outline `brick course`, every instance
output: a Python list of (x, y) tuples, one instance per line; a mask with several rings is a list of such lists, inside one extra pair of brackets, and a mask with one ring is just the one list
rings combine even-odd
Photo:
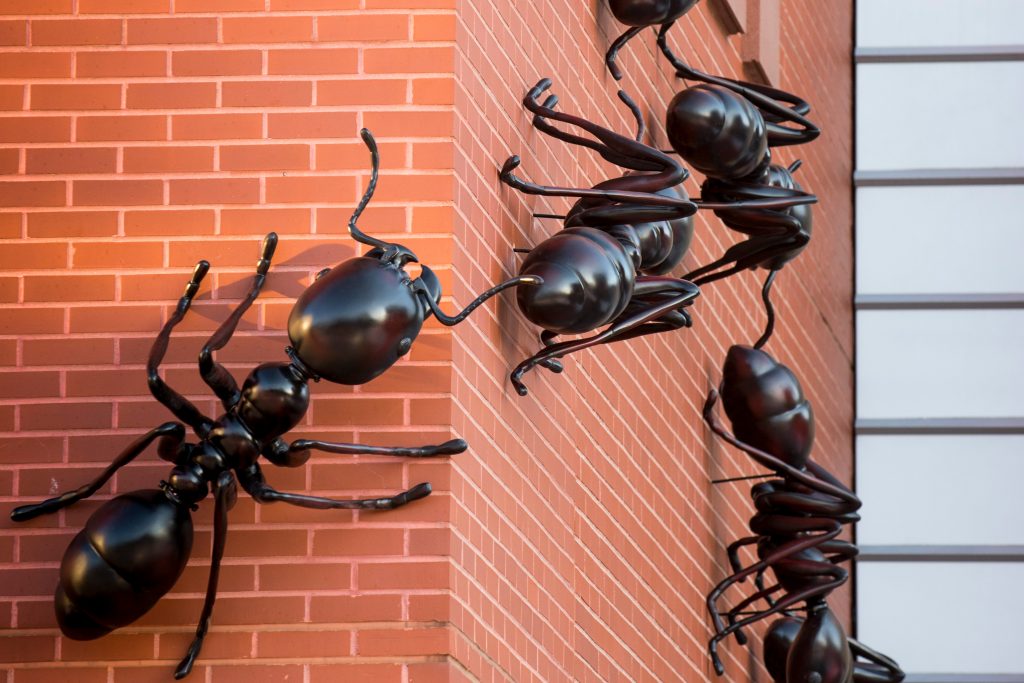
[[(404, 242), (439, 274), (452, 309), (518, 268), (512, 248), (536, 244), (559, 227), (529, 214), (566, 208), (513, 192), (497, 183), (497, 168), (510, 153), (520, 153), (531, 180), (584, 187), (619, 172), (583, 150), (537, 135), (519, 100), (540, 76), (552, 76), (563, 107), (620, 130), (633, 129), (600, 57), (620, 30), (603, 2), (471, 0), (16, 0), (0, 5), (0, 508), (0, 683), (22, 683), (64, 677), (87, 682), (168, 680), (195, 627), (209, 566), (212, 502), (202, 503), (191, 565), (176, 588), (138, 623), (102, 640), (77, 644), (58, 635), (50, 606), (62, 548), (94, 509), (113, 494), (156, 484), (169, 468), (150, 453), (120, 472), (100, 494), (59, 514), (16, 526), (6, 516), (14, 505), (84, 483), (134, 437), (170, 417), (147, 393), (144, 367), (149, 344), (172, 309), (197, 257), (213, 265), (190, 316), (175, 331), (164, 367), (168, 380), (210, 414), (219, 406), (198, 377), (195, 357), (203, 341), (244, 294), (263, 233), (274, 228), (283, 237), (267, 288), (220, 357), (240, 380), (259, 362), (283, 360), (284, 326), (292, 301), (317, 271), (358, 253), (344, 225), (368, 178), (368, 155), (356, 135), (364, 124), (379, 138), (384, 172), (378, 193), (361, 223), (370, 233)], [(762, 325), (758, 280), (748, 275), (709, 287), (694, 308), (695, 329), (571, 355), (564, 375), (530, 374), (530, 396), (520, 399), (506, 382), (509, 369), (537, 347), (536, 332), (506, 294), (451, 331), (429, 321), (409, 356), (382, 378), (358, 388), (316, 384), (307, 420), (290, 436), (401, 445), (467, 438), (471, 450), (450, 460), (420, 461), (318, 454), (297, 471), (266, 467), (268, 479), (281, 489), (344, 497), (376, 496), (429, 479), (435, 495), (395, 512), (359, 513), (255, 505), (243, 494), (233, 512), (214, 624), (192, 681), (710, 680), (703, 596), (725, 573), (724, 543), (741, 535), (751, 511), (745, 486), (710, 488), (710, 477), (750, 474), (749, 460), (718, 445), (703, 429), (698, 410), (730, 343), (755, 339)], [(781, 85), (810, 99), (824, 137), (799, 151), (806, 161), (797, 179), (819, 195), (812, 246), (779, 277), (775, 295), (781, 322), (769, 349), (798, 372), (818, 412), (818, 458), (849, 481), (852, 378), (849, 4), (791, 0), (782, 7)], [(679, 86), (646, 32), (621, 53), (626, 88), (639, 101), (660, 144), (664, 105)], [(729, 37), (706, 2), (681, 21), (674, 38), (678, 52), (710, 72), (741, 76), (740, 36)], [(715, 257), (735, 239), (714, 218), (702, 217), (687, 266)], [(725, 647), (728, 680), (745, 681), (750, 655), (732, 642)]]

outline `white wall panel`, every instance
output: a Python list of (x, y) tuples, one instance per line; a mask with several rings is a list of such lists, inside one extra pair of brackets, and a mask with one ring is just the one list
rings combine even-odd
[(956, 187), (944, 186), (888, 187), (865, 187), (857, 190), (857, 289), (860, 294), (976, 293), (1024, 292), (1024, 269), (1019, 266), (1024, 247), (1024, 185)]
[[(1024, 62), (964, 62), (960, 63), (937, 63), (861, 64), (857, 66), (857, 167), (859, 171), (871, 170), (1008, 167), (1024, 167), (1024, 126), (1016, 125), (1024, 106)], [(965, 205), (951, 200), (950, 207)]]
[(1024, 310), (949, 310), (889, 311), (858, 311), (857, 318), (857, 410), (859, 418), (974, 418), (1024, 416)]
[(859, 0), (857, 4), (857, 38), (860, 47), (904, 47), (1005, 45), (1024, 44), (1024, 3), (1019, 0)]
[(863, 563), (858, 566), (858, 623), (860, 640), (872, 647), (895, 657), (907, 672), (1008, 673), (1024, 671), (1024, 649), (1020, 643), (1020, 619), (1024, 609), (1024, 565), (1011, 563)]
[(862, 520), (857, 527), (857, 542), (863, 545), (1024, 545), (1024, 496), (1020, 496), (1020, 484), (1024, 479), (1024, 436), (1002, 435), (939, 436), (935, 435), (864, 435), (857, 438), (857, 494), (863, 501)]

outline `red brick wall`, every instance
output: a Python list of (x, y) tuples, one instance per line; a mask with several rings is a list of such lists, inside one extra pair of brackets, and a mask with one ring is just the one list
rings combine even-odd
[[(156, 485), (170, 467), (150, 453), (118, 474), (110, 488), (63, 513), (16, 526), (7, 518), (11, 506), (79, 485), (102, 468), (135, 436), (171, 417), (148, 393), (144, 365), (150, 343), (182, 291), (195, 260), (206, 257), (213, 266), (195, 306), (175, 333), (164, 368), (169, 382), (215, 416), (218, 407), (197, 372), (196, 351), (248, 288), (262, 235), (273, 228), (282, 240), (264, 293), (221, 356), (240, 380), (259, 362), (284, 360), (285, 325), (292, 301), (317, 271), (354, 254), (345, 223), (368, 177), (369, 156), (357, 133), (365, 124), (379, 139), (386, 175), (363, 224), (366, 231), (402, 240), (450, 281), (453, 17), (450, 8), (409, 0), (21, 0), (0, 3), (0, 354), (0, 666), (3, 683), (57, 680), (127, 682), (170, 679), (174, 664), (184, 653), (200, 610), (209, 564), (211, 500), (202, 505), (192, 564), (174, 591), (136, 625), (96, 642), (78, 643), (58, 637), (51, 604), (59, 560), (70, 537), (109, 494)], [(436, 538), (443, 525), (444, 497), (388, 514), (308, 511), (276, 505), (258, 508), (243, 492), (233, 512), (214, 626), (192, 678), (199, 681), (397, 681), (430, 679), (439, 666), (424, 655), (446, 650), (446, 632), (410, 615), (420, 602), (445, 593), (447, 577)], [(434, 328), (425, 331), (406, 362), (376, 381), (356, 389), (320, 383), (305, 424), (292, 434), (384, 444), (425, 444), (449, 439), (450, 334)], [(266, 468), (268, 481), (282, 489), (345, 497), (384, 495), (423, 480), (442, 479), (446, 464), (317, 454), (304, 469)]]
[[(620, 129), (633, 129), (599, 58), (619, 28), (603, 3), (397, 0), (22, 0), (0, 5), (0, 480), (0, 655), (9, 683), (54, 680), (58, 667), (77, 682), (167, 680), (195, 625), (209, 564), (210, 502), (197, 514), (200, 531), (187, 576), (149, 616), (114, 636), (81, 645), (58, 636), (50, 604), (62, 548), (95, 507), (113, 493), (155, 485), (169, 468), (150, 454), (121, 472), (109, 489), (61, 514), (14, 527), (6, 509), (79, 484), (104, 466), (132, 437), (169, 418), (145, 389), (144, 356), (199, 257), (214, 265), (198, 301), (174, 337), (165, 367), (169, 381), (212, 413), (216, 408), (195, 367), (196, 350), (244, 293), (263, 233), (275, 229), (283, 237), (267, 289), (221, 357), (240, 378), (256, 363), (281, 359), (290, 304), (316, 271), (355, 253), (343, 225), (368, 177), (368, 157), (356, 134), (366, 124), (380, 140), (384, 175), (363, 229), (403, 241), (440, 274), (453, 308), (518, 268), (512, 247), (534, 245), (559, 227), (528, 215), (566, 205), (525, 198), (497, 184), (497, 168), (510, 152), (522, 153), (530, 179), (584, 187), (619, 171), (532, 130), (519, 100), (540, 76), (552, 76), (563, 107)], [(723, 543), (740, 536), (751, 510), (744, 486), (711, 489), (708, 478), (751, 473), (750, 462), (709, 439), (697, 413), (729, 343), (756, 339), (763, 322), (753, 275), (709, 287), (694, 308), (695, 329), (570, 356), (564, 375), (531, 374), (531, 395), (520, 399), (506, 382), (509, 369), (537, 347), (536, 332), (505, 294), (451, 333), (431, 323), (403, 362), (373, 383), (353, 389), (321, 383), (301, 434), (382, 444), (439, 442), (454, 434), (470, 440), (470, 451), (449, 460), (412, 462), (318, 454), (301, 470), (267, 468), (270, 481), (282, 489), (346, 497), (384, 494), (423, 480), (433, 481), (435, 495), (397, 512), (358, 515), (255, 506), (244, 493), (234, 511), (214, 625), (193, 679), (210, 681), (699, 680), (709, 679), (703, 595), (724, 575)], [(801, 182), (820, 196), (812, 245), (778, 280), (780, 327), (769, 348), (798, 371), (819, 413), (818, 458), (848, 478), (851, 410), (850, 6), (790, 0), (782, 4), (782, 85), (811, 99), (825, 136), (802, 150)], [(676, 33), (679, 52), (711, 72), (739, 75), (742, 50), (702, 3)], [(645, 34), (622, 53), (627, 83), (663, 142), (659, 119), (677, 83)], [(692, 265), (719, 254), (733, 238), (713, 218), (699, 221)], [(732, 643), (726, 647), (730, 680), (746, 680), (751, 656)]]
[[(530, 395), (520, 399), (506, 382), (509, 369), (538, 348), (537, 332), (506, 299), (455, 332), (455, 429), (474, 445), (470, 453), (453, 460), (453, 623), (455, 657), (482, 680), (540, 680), (699, 681), (714, 678), (704, 649), (709, 633), (703, 597), (727, 573), (723, 545), (744, 534), (751, 509), (745, 485), (712, 488), (709, 479), (755, 472), (747, 458), (718, 446), (698, 417), (709, 383), (718, 383), (720, 364), (730, 343), (755, 341), (763, 327), (759, 276), (747, 275), (709, 287), (693, 308), (695, 329), (603, 347), (568, 357), (564, 375), (538, 370), (527, 376)], [(634, 128), (600, 57), (620, 30), (603, 2), (463, 2), (459, 4), (456, 71), (456, 252), (454, 267), (459, 300), (516, 271), (518, 259), (511, 248), (535, 245), (559, 228), (556, 222), (531, 219), (532, 211), (560, 213), (570, 202), (524, 196), (496, 183), (497, 170), (511, 152), (523, 156), (522, 176), (541, 183), (583, 187), (620, 173), (587, 150), (566, 145), (534, 131), (520, 101), (541, 76), (552, 76), (560, 107), (625, 132)], [(825, 135), (798, 153), (807, 161), (797, 178), (821, 197), (810, 249), (780, 276), (775, 294), (781, 322), (769, 349), (798, 372), (818, 412), (817, 458), (849, 480), (851, 457), (851, 259), (850, 4), (791, 0), (782, 6), (781, 86), (809, 98)], [(622, 52), (620, 63), (628, 75), (624, 86), (641, 104), (659, 144), (666, 144), (661, 118), (669, 98), (680, 87), (646, 32)], [(728, 38), (706, 2), (681, 21), (674, 40), (679, 53), (711, 73), (741, 76), (741, 37)], [(684, 267), (716, 258), (734, 238), (713, 217), (698, 220), (696, 244)], [(761, 651), (726, 645), (727, 680), (746, 681)], [(776, 155), (787, 164), (795, 157), (790, 149)]]

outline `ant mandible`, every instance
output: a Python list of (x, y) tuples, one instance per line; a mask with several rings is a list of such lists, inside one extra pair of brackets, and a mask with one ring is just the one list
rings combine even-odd
[[(512, 172), (521, 164), (519, 156), (509, 157), (499, 175), (502, 182), (527, 194), (581, 198), (565, 217), (565, 229), (531, 250), (519, 272), (537, 274), (546, 281), (541, 287), (520, 290), (516, 299), (527, 318), (544, 329), (542, 340), (548, 347), (522, 362), (510, 377), (520, 395), (527, 393), (520, 377), (531, 368), (590, 346), (688, 326), (691, 320), (683, 310), (700, 292), (687, 278), (657, 277), (678, 264), (689, 241), (688, 226), (679, 222), (692, 217), (699, 208), (722, 209), (735, 207), (778, 209), (816, 201), (813, 196), (760, 197), (722, 203), (688, 199), (680, 184), (689, 176), (685, 168), (674, 158), (641, 142), (643, 128), (634, 140), (574, 115), (556, 111), (557, 97), (549, 96), (542, 104), (539, 99), (551, 87), (551, 79), (543, 79), (526, 94), (523, 105), (534, 114), (533, 126), (554, 138), (594, 150), (606, 160), (632, 171), (587, 189), (542, 186), (522, 180)], [(552, 344), (555, 335), (588, 332), (610, 322), (611, 326), (591, 338)], [(552, 120), (575, 126), (593, 135), (596, 140), (565, 132), (551, 124)], [(619, 95), (641, 121), (636, 105), (621, 91)]]
[[(846, 683), (850, 680), (899, 682), (903, 675), (893, 661), (849, 639), (825, 601), (828, 595), (849, 578), (846, 570), (836, 565), (858, 555), (856, 546), (838, 538), (844, 526), (858, 520), (859, 498), (825, 469), (809, 458), (814, 436), (814, 414), (794, 373), (763, 351), (743, 346), (731, 347), (723, 368), (721, 398), (735, 434), (729, 432), (714, 412), (720, 394), (712, 389), (704, 406), (704, 418), (712, 431), (774, 473), (776, 477), (753, 486), (751, 493), (757, 513), (750, 521), (751, 535), (729, 545), (728, 556), (734, 573), (719, 583), (706, 598), (715, 631), (708, 648), (717, 674), (725, 673), (717, 651), (719, 642), (734, 633), (741, 644), (747, 642), (741, 628), (776, 614), (784, 615), (785, 624), (774, 624), (765, 645), (766, 660), (775, 682), (817, 680), (821, 683)], [(726, 625), (716, 603), (725, 591), (753, 574), (757, 590), (726, 613), (730, 624)], [(759, 561), (745, 568), (740, 564), (739, 549), (749, 545), (755, 546)], [(808, 616), (800, 621), (789, 614), (802, 602)], [(743, 611), (761, 599), (766, 601), (769, 608), (751, 613)], [(778, 582), (765, 588), (762, 577), (770, 568)], [(774, 475), (759, 475), (715, 482), (720, 483)], [(871, 659), (872, 663), (855, 662), (859, 655)]]
[[(258, 460), (261, 455), (276, 466), (303, 466), (313, 450), (342, 454), (425, 457), (462, 453), (468, 445), (460, 439), (425, 447), (386, 447), (299, 439), (289, 444), (281, 437), (300, 423), (309, 405), (308, 381), (322, 378), (342, 384), (362, 384), (381, 374), (409, 351), (425, 320), (432, 314), (445, 325), (455, 325), (488, 298), (511, 286), (540, 284), (539, 277), (519, 276), (488, 290), (456, 316), (446, 316), (438, 306), (442, 293), (437, 276), (426, 266), (414, 281), (403, 267), (418, 260), (411, 250), (364, 235), (355, 224), (376, 190), (380, 160), (373, 136), (365, 128), (361, 134), (372, 155), (372, 179), (348, 226), (354, 239), (374, 249), (324, 272), (299, 297), (289, 317), (290, 363), (265, 363), (252, 370), (240, 389), (232, 376), (212, 355), (228, 343), (243, 315), (260, 294), (278, 240), (275, 233), (266, 236), (249, 293), (204, 345), (199, 358), (200, 375), (221, 401), (226, 412), (215, 420), (203, 415), (195, 405), (164, 382), (158, 371), (174, 327), (184, 319), (210, 265), (200, 260), (176, 308), (154, 341), (147, 366), (150, 391), (179, 421), (166, 422), (130, 444), (93, 482), (45, 501), (16, 508), (10, 517), (19, 522), (54, 512), (95, 494), (120, 469), (157, 441), (159, 457), (175, 464), (168, 478), (156, 488), (121, 494), (102, 505), (73, 539), (63, 557), (55, 600), (56, 616), (63, 634), (78, 641), (98, 638), (143, 616), (173, 585), (188, 563), (193, 537), (191, 510), (212, 491), (215, 500), (213, 545), (207, 592), (193, 642), (174, 673), (178, 680), (190, 674), (210, 625), (228, 527), (228, 513), (236, 501), (238, 484), (259, 504), (278, 502), (314, 509), (389, 510), (429, 495), (430, 483), (421, 483), (397, 495), (380, 498), (344, 500), (279, 491), (266, 482)], [(200, 438), (196, 444), (186, 442), (186, 424)]]

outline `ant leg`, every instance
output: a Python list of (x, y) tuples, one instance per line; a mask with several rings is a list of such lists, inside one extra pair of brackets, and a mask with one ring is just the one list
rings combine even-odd
[(634, 100), (628, 94), (625, 90), (621, 89), (617, 93), (619, 98), (628, 108), (634, 117), (636, 125), (635, 141), (641, 144), (646, 130), (646, 125), (641, 110)]
[(719, 391), (711, 388), (702, 411), (705, 422), (714, 433), (731, 445), (746, 453), (758, 464), (773, 471), (780, 477), (798, 482), (817, 492), (836, 497), (842, 501), (859, 507), (861, 500), (842, 484), (829, 475), (827, 478), (811, 467), (812, 462), (808, 463), (806, 470), (797, 469), (780, 459), (749, 444), (742, 442), (729, 432), (715, 412), (714, 408), (719, 399)]
[(11, 514), (11, 519), (18, 522), (32, 519), (41, 515), (54, 512), (95, 494), (114, 474), (118, 470), (136, 458), (156, 439), (160, 439), (159, 447), (160, 455), (166, 459), (174, 453), (183, 442), (185, 437), (185, 430), (182, 424), (175, 422), (167, 422), (145, 434), (131, 444), (93, 481), (74, 490), (36, 504), (26, 505), (15, 508)]
[(608, 69), (615, 80), (618, 81), (622, 79), (623, 75), (616, 61), (618, 53), (626, 43), (641, 32), (647, 27), (639, 26), (641, 27), (632, 27), (619, 36), (612, 44), (606, 53), (605, 62)]
[[(740, 548), (758, 543), (763, 537), (761, 536), (749, 536), (738, 540), (729, 545), (727, 549), (727, 555), (729, 559), (730, 565), (734, 573), (739, 573), (742, 569), (742, 564), (739, 558), (738, 552)], [(738, 580), (741, 582), (745, 581), (745, 577)]]
[(283, 502), (300, 507), (318, 509), (390, 510), (425, 497), (431, 493), (431, 487), (429, 483), (424, 482), (394, 496), (378, 498), (342, 500), (310, 495), (282, 492), (267, 484), (257, 462), (248, 468), (239, 471), (239, 480), (243, 488), (257, 503), (264, 504), (276, 502)]
[[(746, 577), (766, 569), (791, 556), (835, 538), (841, 531), (841, 526), (833, 520), (819, 519), (817, 524), (807, 526), (811, 529), (821, 532), (813, 535), (804, 535), (781, 545), (756, 563), (737, 572), (719, 582), (707, 596), (706, 604), (717, 634), (727, 631), (717, 606), (717, 601), (729, 587), (744, 580)], [(822, 563), (814, 563), (816, 567)], [(845, 575), (845, 570), (839, 569)], [(837, 569), (831, 565), (829, 567)]]
[[(539, 336), (541, 341), (544, 346), (551, 346), (557, 343), (553, 340), (560, 335), (556, 333), (548, 330), (543, 330)], [(540, 363), (540, 365), (555, 373), (560, 373), (564, 371), (564, 366), (558, 360), (553, 359)]]
[(846, 541), (837, 539), (820, 545), (819, 550), (828, 557), (828, 561), (834, 564), (846, 562), (858, 556), (859, 554), (859, 548), (855, 545)]
[(195, 405), (165, 383), (157, 371), (165, 355), (173, 328), (182, 320), (189, 309), (202, 280), (208, 271), (209, 263), (203, 259), (195, 267), (192, 278), (188, 284), (176, 308), (154, 341), (147, 363), (148, 382), (151, 394), (180, 420), (189, 426), (201, 437), (206, 437), (213, 425), (213, 421), (202, 414)]
[(564, 228), (581, 226), (601, 228), (621, 225), (675, 220), (679, 218), (679, 211), (676, 207), (614, 204), (593, 206), (576, 212), (566, 221)]
[(631, 316), (617, 321), (601, 332), (588, 338), (557, 343), (539, 352), (519, 364), (509, 377), (520, 396), (524, 396), (529, 392), (521, 380), (523, 374), (545, 360), (557, 358), (600, 344), (619, 339), (622, 335), (648, 322), (654, 321), (686, 305), (699, 295), (699, 289), (691, 283), (680, 280), (674, 281), (678, 294)]
[[(542, 94), (550, 88), (552, 80), (545, 78), (540, 81), (528, 92), (523, 101), (525, 107), (541, 119), (550, 119), (580, 128), (597, 138), (600, 144), (579, 142), (577, 137), (577, 143), (595, 150), (610, 162), (633, 170), (656, 171), (656, 177), (662, 181), (660, 186), (673, 186), (688, 178), (688, 171), (675, 159), (659, 150), (577, 116), (557, 111), (545, 105), (551, 100), (550, 96), (543, 104), (538, 101)], [(629, 105), (628, 95), (623, 101)], [(534, 125), (543, 130), (537, 123), (536, 117)]]
[(175, 671), (174, 678), (179, 680), (189, 675), (198, 656), (208, 631), (217, 592), (221, 560), (223, 556), (228, 526), (228, 513), (237, 499), (237, 486), (232, 471), (225, 471), (220, 474), (216, 483), (214, 519), (214, 532), (210, 571), (205, 599), (195, 636), (186, 654)]
[[(766, 591), (764, 580), (766, 570), (756, 573), (754, 580), (755, 587), (760, 591)], [(765, 599), (769, 606), (774, 606), (775, 602), (771, 595), (765, 595)]]
[[(776, 584), (769, 588), (765, 588), (762, 580), (762, 584), (757, 592), (746, 598), (736, 605), (728, 612), (727, 616), (730, 626), (735, 624), (744, 609), (761, 599), (768, 601), (770, 607), (774, 606), (775, 602), (771, 597), (771, 595), (778, 592), (783, 589), (782, 584)], [(735, 638), (740, 645), (745, 645), (748, 641), (745, 631), (741, 628), (737, 628), (734, 632)], [(759, 573), (759, 577), (764, 576)]]
[[(803, 116), (810, 111), (810, 104), (793, 94), (767, 86), (710, 75), (692, 68), (678, 58), (667, 44), (666, 35), (675, 22), (671, 22), (662, 26), (658, 34), (657, 43), (659, 47), (677, 73), (679, 77), (703, 82), (724, 87), (746, 98), (761, 111), (765, 117), (770, 146), (778, 146), (798, 144), (812, 141), (820, 135), (820, 128)], [(790, 122), (800, 126), (799, 130), (780, 125), (779, 122)], [(792, 105), (788, 107), (781, 103)]]
[(418, 447), (382, 447), (351, 443), (341, 443), (299, 439), (290, 444), (278, 439), (262, 450), (262, 454), (272, 463), (279, 466), (296, 467), (305, 464), (311, 456), (309, 451), (314, 450), (338, 454), (357, 455), (371, 455), (420, 458), (460, 454), (468, 448), (468, 444), (462, 439), (453, 439), (442, 444)]
[[(771, 261), (781, 256), (793, 257), (808, 244), (810, 236), (803, 232), (798, 222), (790, 216), (765, 212), (763, 232), (753, 235), (746, 240), (728, 248), (722, 257), (685, 274), (684, 278), (694, 281), (697, 285), (704, 285)], [(727, 270), (714, 272), (723, 266), (731, 263), (735, 265)]]
[[(652, 193), (599, 188), (585, 189), (538, 185), (524, 181), (512, 172), (521, 165), (520, 156), (514, 155), (506, 161), (499, 175), (501, 181), (513, 188), (527, 194), (546, 196), (593, 198), (613, 202), (651, 206), (670, 207), (674, 209), (672, 219), (689, 217), (696, 213), (698, 206), (690, 200), (664, 196)], [(682, 181), (675, 181), (667, 184), (673, 186)]]
[[(826, 595), (846, 581), (848, 577), (846, 571), (830, 565), (826, 570), (819, 570), (820, 563), (810, 562), (790, 562), (790, 568), (795, 571), (799, 570), (801, 564), (804, 571), (799, 573), (816, 576), (829, 575), (833, 576), (833, 580), (826, 583), (819, 584), (788, 594), (777, 602), (773, 607), (740, 620), (723, 629), (719, 629), (709, 643), (708, 648), (715, 669), (718, 676), (724, 674), (724, 668), (717, 652), (718, 643), (741, 628), (783, 611), (795, 604), (813, 598)], [(721, 623), (717, 621), (716, 627)]]
[(770, 299), (770, 290), (779, 271), (776, 269), (770, 271), (764, 283), (762, 290), (762, 297), (765, 307), (767, 319), (766, 326), (762, 335), (753, 346), (754, 349), (761, 349), (773, 334), (775, 322), (775, 312), (774, 307)]
[(199, 367), (201, 375), (206, 383), (220, 399), (224, 407), (229, 410), (239, 401), (240, 393), (237, 384), (233, 377), (221, 364), (214, 360), (213, 352), (221, 349), (228, 343), (235, 331), (242, 317), (259, 295), (266, 278), (278, 240), (276, 233), (270, 232), (263, 240), (261, 254), (249, 293), (207, 341), (199, 354)]
[(905, 678), (905, 674), (897, 663), (889, 657), (872, 649), (853, 638), (847, 638), (851, 653), (856, 658), (864, 658), (873, 664), (866, 664), (855, 662), (854, 682), (859, 683), (901, 683)]

